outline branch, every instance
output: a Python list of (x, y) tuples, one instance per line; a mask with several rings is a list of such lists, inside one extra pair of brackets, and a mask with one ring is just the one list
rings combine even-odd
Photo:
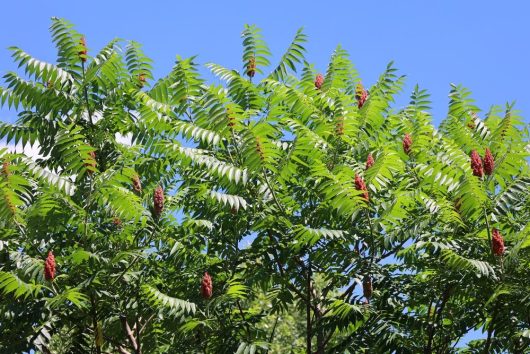
[(307, 276), (307, 285), (306, 283), (307, 290), (306, 313), (306, 350), (307, 354), (312, 354), (311, 343), (312, 336), (311, 319), (311, 272), (310, 267), (308, 267)]
[(129, 352), (121, 346), (118, 345), (117, 348), (119, 353), (122, 354), (132, 354)]
[[(97, 312), (97, 305), (94, 293), (91, 293), (90, 298), (91, 302), (91, 306), (92, 318), (94, 334), (95, 338), (97, 338), (98, 334)], [(101, 354), (101, 348), (98, 344), (97, 340), (95, 340), (96, 344), (96, 352), (97, 354)]]
[(152, 314), (144, 323), (140, 329), (139, 334), (143, 333), (144, 330), (148, 323), (154, 318), (156, 314)]
[(130, 327), (128, 323), (125, 315), (121, 315), (120, 318), (121, 324), (122, 322), (122, 327), (130, 342), (134, 350), (137, 351), (138, 347), (136, 339), (134, 336), (133, 332)]
[(495, 259), (495, 256), (493, 252), (492, 243), (491, 233), (489, 221), (487, 215), (487, 211), (485, 207), (483, 207), (484, 215), (486, 223), (487, 228), (488, 242), (488, 248), (489, 248), (493, 259)]
[[(277, 315), (273, 326), (272, 330), (268, 339), (268, 344), (271, 345), (274, 337), (278, 322), (279, 318), (279, 315)], [(268, 346), (265, 352), (265, 354), (268, 354), (269, 350), (270, 347)]]
[(83, 61), (82, 64), (82, 70), (83, 80), (84, 96), (87, 106), (87, 110), (90, 124), (93, 125), (92, 114), (90, 110), (88, 95), (87, 83), (85, 81), (85, 65)]
[[(443, 292), (441, 297), (438, 301), (435, 306), (435, 313), (433, 316), (432, 321), (429, 327), (429, 337), (427, 345), (425, 349), (425, 354), (432, 353), (432, 348), (435, 334), (436, 330), (436, 326), (440, 319), (443, 310), (447, 301), (448, 301), (452, 287), (451, 285), (448, 285)], [(432, 306), (432, 301), (431, 304)]]
[(279, 202), (273, 189), (272, 188), (267, 176), (267, 175), (264, 169), (263, 168), (263, 173), (266, 184), (268, 188), (271, 192), (271, 194), (275, 203), (278, 207), (282, 215), (286, 215), (285, 211)]
[(488, 326), (487, 333), (487, 337), (484, 349), (484, 353), (486, 354), (490, 352), (489, 350), (491, 345), (493, 330), (494, 332), (494, 323), (496, 315), (497, 306), (497, 302), (496, 301), (492, 311), (492, 317)]

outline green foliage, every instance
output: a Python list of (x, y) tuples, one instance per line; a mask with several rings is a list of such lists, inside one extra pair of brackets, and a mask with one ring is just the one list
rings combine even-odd
[[(37, 149), (38, 157), (0, 152), (0, 352), (90, 353), (419, 353), (529, 352), (530, 344), (528, 313), (530, 182), (528, 130), (512, 104), (494, 106), (481, 117), (468, 89), (451, 85), (449, 111), (438, 130), (432, 124), (429, 93), (416, 85), (406, 108), (393, 109), (393, 103), (405, 83), (391, 62), (371, 88), (365, 103), (360, 105), (355, 91), (360, 79), (344, 47), (332, 52), (321, 89), (314, 88), (316, 69), (305, 61), (306, 35), (300, 29), (277, 64), (271, 66), (271, 54), (257, 26), (244, 26), (241, 71), (206, 63), (217, 79), (213, 85), (202, 78), (196, 58), (178, 58), (168, 75), (154, 81), (152, 63), (136, 42), (114, 39), (97, 52), (81, 43), (82, 36), (65, 20), (53, 18), (50, 30), (57, 52), (56, 63), (42, 62), (16, 46), (10, 49), (19, 70), (5, 74), (0, 93), (0, 104), (17, 110), (18, 118), (14, 124), (0, 123), (0, 140)], [(469, 155), (474, 149), (482, 156), (490, 148), (496, 165), (491, 175), (473, 176)], [(464, 344), (461, 339), (472, 329), (482, 330), (484, 337)], [(44, 261), (50, 251), (56, 256), (53, 280)], [(499, 230), (507, 249), (493, 246), (493, 229)], [(409, 153), (402, 146), (406, 133), (413, 139)], [(256, 64), (255, 75), (248, 75), (248, 64)], [(369, 154), (375, 161), (367, 168)], [(161, 201), (157, 186), (165, 192)]]

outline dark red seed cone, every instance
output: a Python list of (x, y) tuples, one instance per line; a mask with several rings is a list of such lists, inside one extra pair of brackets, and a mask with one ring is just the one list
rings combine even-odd
[(375, 161), (372, 155), (373, 154), (369, 154), (366, 161), (366, 165), (365, 169), (367, 170), (374, 165)]
[(314, 84), (316, 88), (320, 90), (324, 82), (324, 77), (323, 75), (319, 73), (318, 75), (317, 73)]
[(119, 227), (122, 225), (122, 222), (120, 218), (116, 217), (115, 218), (114, 216), (113, 221), (114, 226)]
[(87, 58), (87, 50), (85, 37), (83, 35), (80, 40), (80, 44), (82, 48), (83, 49), (79, 51), (79, 56), (82, 62), (86, 62)]
[(473, 173), (473, 175), (478, 177), (482, 177), (484, 173), (483, 168), (482, 161), (479, 154), (478, 154), (476, 150), (472, 150), (470, 156), (470, 160), (471, 166)]
[(55, 259), (52, 251), (49, 251), (48, 255), (45, 261), (44, 268), (44, 273), (45, 279), (49, 281), (53, 281), (55, 277), (55, 273), (56, 267)]
[(371, 277), (370, 276), (366, 276), (363, 281), (363, 296), (369, 301), (372, 296), (373, 289)]
[(142, 192), (142, 187), (140, 179), (138, 175), (134, 175), (132, 179), (133, 189), (136, 193), (141, 194)]
[(247, 71), (246, 73), (250, 78), (254, 77), (256, 70), (256, 66), (255, 57), (251, 57), (248, 62), (247, 67)]
[(163, 210), (164, 206), (164, 191), (161, 186), (157, 186), (154, 193), (153, 201), (154, 211), (156, 216), (159, 217), (161, 214)]
[(368, 202), (369, 200), (369, 195), (367, 190), (366, 185), (364, 181), (360, 176), (356, 174), (355, 177), (355, 185), (357, 190), (365, 192), (362, 194), (364, 199)]
[(201, 284), (201, 296), (205, 299), (209, 299), (212, 297), (213, 289), (213, 285), (211, 276), (206, 272), (205, 272), (202, 279)]
[(493, 173), (494, 167), (494, 159), (489, 148), (486, 148), (484, 157), (483, 164), (484, 171), (486, 175), (490, 175)]
[(492, 233), (492, 250), (494, 254), (494, 255), (499, 256), (503, 255), (505, 251), (504, 240), (500, 233), (497, 229), (493, 228)]
[(361, 82), (359, 82), (356, 87), (356, 92), (355, 97), (358, 103), (358, 107), (359, 109), (362, 108), (366, 101), (368, 97), (368, 93), (367, 90), (365, 90)]
[(404, 152), (408, 155), (410, 154), (412, 145), (412, 140), (411, 136), (407, 133), (404, 138), (402, 143)]

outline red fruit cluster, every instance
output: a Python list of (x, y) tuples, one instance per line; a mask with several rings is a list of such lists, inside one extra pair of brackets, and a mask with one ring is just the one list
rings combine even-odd
[(375, 161), (371, 153), (370, 153), (367, 158), (366, 163), (365, 169), (367, 170), (374, 165)]
[(494, 254), (494, 255), (499, 256), (503, 255), (505, 250), (504, 241), (504, 240), (500, 233), (497, 229), (493, 228), (492, 233), (492, 250)]
[(86, 41), (84, 35), (80, 40), (80, 44), (82, 48), (83, 49), (78, 52), (80, 53), (78, 53), (82, 62), (86, 62), (87, 58), (86, 59), (87, 52)]
[(370, 276), (366, 276), (363, 280), (363, 296), (369, 301), (372, 296), (373, 289), (372, 285), (372, 281)]
[(482, 161), (479, 154), (478, 154), (476, 150), (472, 150), (470, 156), (471, 163), (471, 167), (473, 172), (473, 175), (478, 177), (482, 177), (484, 173), (483, 168)]
[(161, 186), (157, 186), (155, 189), (153, 200), (154, 210), (156, 217), (160, 216), (163, 210), (164, 206), (164, 191)]
[(132, 179), (133, 189), (136, 193), (141, 194), (142, 192), (142, 187), (140, 179), (138, 175), (134, 175)]
[(49, 281), (53, 281), (55, 276), (56, 265), (54, 256), (52, 251), (49, 251), (48, 255), (45, 261), (44, 268), (44, 273), (45, 279)]
[(314, 84), (316, 88), (320, 90), (324, 82), (324, 77), (323, 75), (319, 73), (318, 75), (317, 73)]
[(359, 109), (362, 108), (366, 101), (368, 97), (368, 91), (364, 89), (364, 88), (361, 82), (359, 82), (356, 87), (356, 93), (355, 97), (358, 103), (358, 107)]
[(212, 297), (213, 289), (213, 285), (211, 276), (206, 272), (205, 272), (202, 279), (201, 284), (201, 294), (204, 299), (209, 299)]
[(342, 136), (344, 133), (344, 117), (341, 116), (337, 118), (336, 127), (335, 126), (335, 131), (338, 136)]
[(251, 78), (254, 77), (256, 70), (256, 66), (255, 57), (250, 57), (250, 58), (247, 65), (247, 70), (246, 74)]
[(363, 198), (367, 201), (369, 201), (369, 196), (366, 185), (364, 181), (359, 175), (355, 174), (355, 185), (357, 190), (362, 191), (363, 191)]
[(484, 157), (483, 162), (484, 171), (486, 175), (490, 175), (493, 173), (494, 167), (494, 159), (489, 148), (486, 148)]
[(402, 144), (403, 144), (403, 149), (406, 154), (409, 155), (411, 151), (412, 141), (410, 134), (406, 133), (408, 134), (405, 134)]

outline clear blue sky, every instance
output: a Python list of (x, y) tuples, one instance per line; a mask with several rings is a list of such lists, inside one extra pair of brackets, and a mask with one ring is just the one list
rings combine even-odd
[[(297, 29), (303, 25), (310, 40), (307, 46), (309, 60), (321, 71), (325, 70), (328, 58), (338, 43), (348, 50), (365, 84), (372, 84), (390, 60), (394, 60), (399, 71), (408, 76), (406, 91), (407, 95), (417, 82), (432, 94), (434, 119), (437, 124), (446, 114), (450, 82), (461, 83), (473, 92), (479, 106), (485, 111), (492, 105), (515, 100), (527, 123), (530, 116), (530, 91), (526, 88), (530, 80), (530, 3), (523, 1), (465, 1), (461, 0), (439, 1), (330, 1), (328, 5), (322, 1), (164, 1), (105, 1), (27, 0), (3, 2), (0, 26), (0, 72), (15, 69), (9, 58), (8, 46), (15, 45), (42, 59), (52, 61), (55, 53), (48, 31), (51, 16), (63, 17), (76, 24), (78, 30), (86, 35), (88, 44), (93, 53), (114, 37), (133, 39), (142, 43), (147, 54), (155, 60), (155, 76), (161, 76), (170, 70), (176, 54), (187, 56), (198, 54), (201, 64), (212, 61), (231, 68), (240, 68), (241, 48), (240, 32), (246, 22), (260, 26), (274, 54), (280, 56)], [(13, 120), (15, 114), (3, 111), (0, 120)]]
[[(406, 95), (417, 82), (432, 94), (434, 120), (438, 124), (447, 111), (449, 83), (460, 83), (472, 90), (479, 106), (485, 111), (492, 105), (514, 100), (528, 124), (530, 115), (530, 3), (526, 1), (468, 1), (464, 0), (400, 1), (391, 0), (381, 1), (285, 1), (137, 1), (98, 0), (84, 1), (58, 1), (15, 0), (3, 2), (0, 26), (0, 71), (15, 70), (6, 47), (13, 45), (18, 46), (40, 59), (54, 61), (55, 51), (47, 31), (52, 16), (63, 17), (76, 24), (78, 30), (86, 35), (88, 45), (93, 54), (114, 37), (133, 39), (143, 44), (145, 52), (155, 61), (155, 76), (160, 77), (169, 71), (176, 55), (189, 56), (198, 54), (200, 63), (215, 62), (230, 68), (241, 69), (241, 31), (245, 23), (255, 24), (262, 28), (264, 36), (276, 57), (281, 55), (298, 28), (303, 26), (309, 37), (307, 58), (321, 71), (325, 70), (329, 57), (338, 43), (348, 50), (365, 84), (372, 84), (390, 60), (394, 60), (401, 73), (408, 75)], [(13, 121), (16, 115), (12, 111), (0, 110), (0, 120)], [(474, 333), (465, 339), (478, 335)]]

